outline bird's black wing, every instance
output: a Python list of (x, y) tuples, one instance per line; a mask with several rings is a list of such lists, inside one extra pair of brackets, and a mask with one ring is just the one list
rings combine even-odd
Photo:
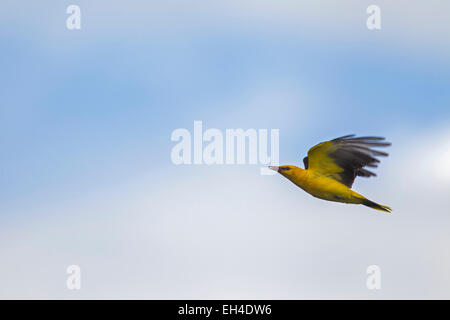
[(369, 177), (376, 176), (376, 174), (364, 168), (365, 166), (375, 168), (379, 162), (376, 156), (387, 156), (388, 153), (372, 149), (372, 147), (385, 147), (390, 145), (390, 142), (385, 142), (383, 137), (355, 137), (355, 135), (348, 135), (324, 142), (323, 142), (311, 148), (308, 152), (308, 156), (303, 159), (305, 165), (305, 169), (313, 170), (321, 174), (329, 176), (351, 188), (356, 176)]
[(303, 158), (303, 161), (305, 169), (308, 169), (308, 157), (307, 156)]

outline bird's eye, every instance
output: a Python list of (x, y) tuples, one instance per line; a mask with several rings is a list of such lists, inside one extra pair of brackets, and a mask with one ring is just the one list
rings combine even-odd
[(282, 167), (282, 170), (289, 170), (291, 168), (287, 167)]

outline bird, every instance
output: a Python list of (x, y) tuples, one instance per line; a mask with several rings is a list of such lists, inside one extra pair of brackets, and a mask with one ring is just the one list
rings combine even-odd
[(392, 144), (385, 141), (384, 137), (371, 136), (357, 137), (353, 134), (350, 134), (327, 141), (318, 144), (309, 149), (307, 156), (303, 160), (305, 169), (292, 165), (270, 166), (268, 167), (277, 172), (314, 197), (325, 200), (350, 204), (360, 204), (381, 211), (389, 213), (393, 210), (390, 207), (376, 203), (351, 189), (354, 181), (356, 177), (372, 177), (377, 175), (364, 167), (376, 168), (380, 160), (376, 159), (379, 156), (387, 157), (388, 153), (381, 151), (375, 150), (371, 147), (386, 147)]

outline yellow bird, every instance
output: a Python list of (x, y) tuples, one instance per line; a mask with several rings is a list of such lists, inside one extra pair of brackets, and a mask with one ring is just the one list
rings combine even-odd
[(313, 196), (324, 200), (355, 204), (362, 204), (371, 208), (387, 212), (391, 212), (391, 208), (387, 206), (378, 204), (351, 190), (352, 184), (357, 176), (369, 177), (377, 175), (363, 167), (377, 167), (379, 160), (374, 157), (379, 156), (388, 156), (387, 153), (372, 149), (371, 147), (385, 147), (392, 144), (384, 142), (385, 138), (381, 137), (355, 137), (355, 135), (347, 135), (335, 139), (317, 144), (308, 151), (308, 156), (303, 159), (305, 169), (300, 168), (292, 165), (274, 166), (270, 166), (269, 168), (276, 171)]

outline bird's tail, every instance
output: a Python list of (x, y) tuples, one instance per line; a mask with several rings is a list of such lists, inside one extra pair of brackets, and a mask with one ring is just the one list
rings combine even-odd
[(365, 199), (361, 199), (361, 204), (362, 204), (369, 207), (377, 210), (384, 211), (389, 213), (393, 210), (390, 207), (378, 204), (374, 202), (364, 198)]

